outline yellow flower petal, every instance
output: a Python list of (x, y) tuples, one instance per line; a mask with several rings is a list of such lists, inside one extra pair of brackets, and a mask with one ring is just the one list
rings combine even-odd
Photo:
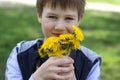
[(83, 41), (84, 40), (84, 36), (82, 30), (76, 26), (74, 25), (72, 25), (74, 32), (75, 36), (78, 40)]

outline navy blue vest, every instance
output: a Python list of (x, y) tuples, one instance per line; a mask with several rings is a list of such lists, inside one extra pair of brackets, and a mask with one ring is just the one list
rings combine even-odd
[[(32, 73), (34, 73), (36, 71), (36, 67), (42, 66), (40, 65), (48, 59), (48, 58), (47, 56), (43, 58), (40, 57), (38, 53), (38, 49), (40, 46), (41, 44), (42, 46), (42, 41), (38, 41), (38, 44), (35, 44), (25, 51), (18, 54), (17, 57), (19, 66), (22, 74), (23, 80), (29, 80), (30, 77)], [(72, 51), (70, 55), (70, 57), (74, 59), (75, 74), (77, 79), (78, 80), (85, 80), (92, 67), (97, 61), (98, 59), (95, 60), (94, 63), (87, 58), (83, 53), (82, 51), (78, 50), (76, 51)], [(39, 47), (38, 45), (39, 43)]]

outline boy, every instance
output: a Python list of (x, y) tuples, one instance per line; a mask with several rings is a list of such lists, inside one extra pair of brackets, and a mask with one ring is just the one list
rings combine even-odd
[(44, 36), (44, 40), (36, 39), (38, 40), (28, 41), (23, 41), (18, 44), (13, 50), (9, 58), (8, 57), (6, 72), (6, 80), (99, 80), (100, 75), (100, 71), (101, 59), (97, 54), (90, 50), (82, 46), (81, 45), (81, 50), (72, 51), (69, 57), (65, 56), (58, 58), (60, 57), (52, 57), (48, 58), (47, 55), (45, 58), (41, 58), (38, 54), (38, 50), (39, 48), (43, 43), (46, 39), (52, 36), (58, 36), (61, 34), (68, 33), (72, 33), (72, 27), (71, 27), (73, 24), (79, 26), (80, 22), (81, 22), (84, 11), (85, 4), (85, 0), (37, 0), (37, 10), (38, 20), (40, 24), (41, 22), (42, 29)]

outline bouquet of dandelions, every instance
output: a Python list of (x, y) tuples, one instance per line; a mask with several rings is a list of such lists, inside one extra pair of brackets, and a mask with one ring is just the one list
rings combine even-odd
[(60, 57), (65, 56), (70, 54), (71, 50), (75, 50), (80, 49), (80, 42), (83, 41), (84, 37), (82, 31), (83, 30), (80, 30), (77, 26), (73, 25), (72, 27), (74, 31), (74, 32), (70, 34), (71, 33), (62, 34), (58, 37), (52, 36), (54, 37), (49, 37), (44, 43), (38, 50), (39, 54), (42, 58), (47, 55), (50, 56), (48, 57), (55, 56)]

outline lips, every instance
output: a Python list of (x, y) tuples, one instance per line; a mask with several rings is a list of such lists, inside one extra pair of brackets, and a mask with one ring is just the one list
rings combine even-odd
[(62, 34), (64, 33), (53, 33), (53, 35), (58, 37)]

